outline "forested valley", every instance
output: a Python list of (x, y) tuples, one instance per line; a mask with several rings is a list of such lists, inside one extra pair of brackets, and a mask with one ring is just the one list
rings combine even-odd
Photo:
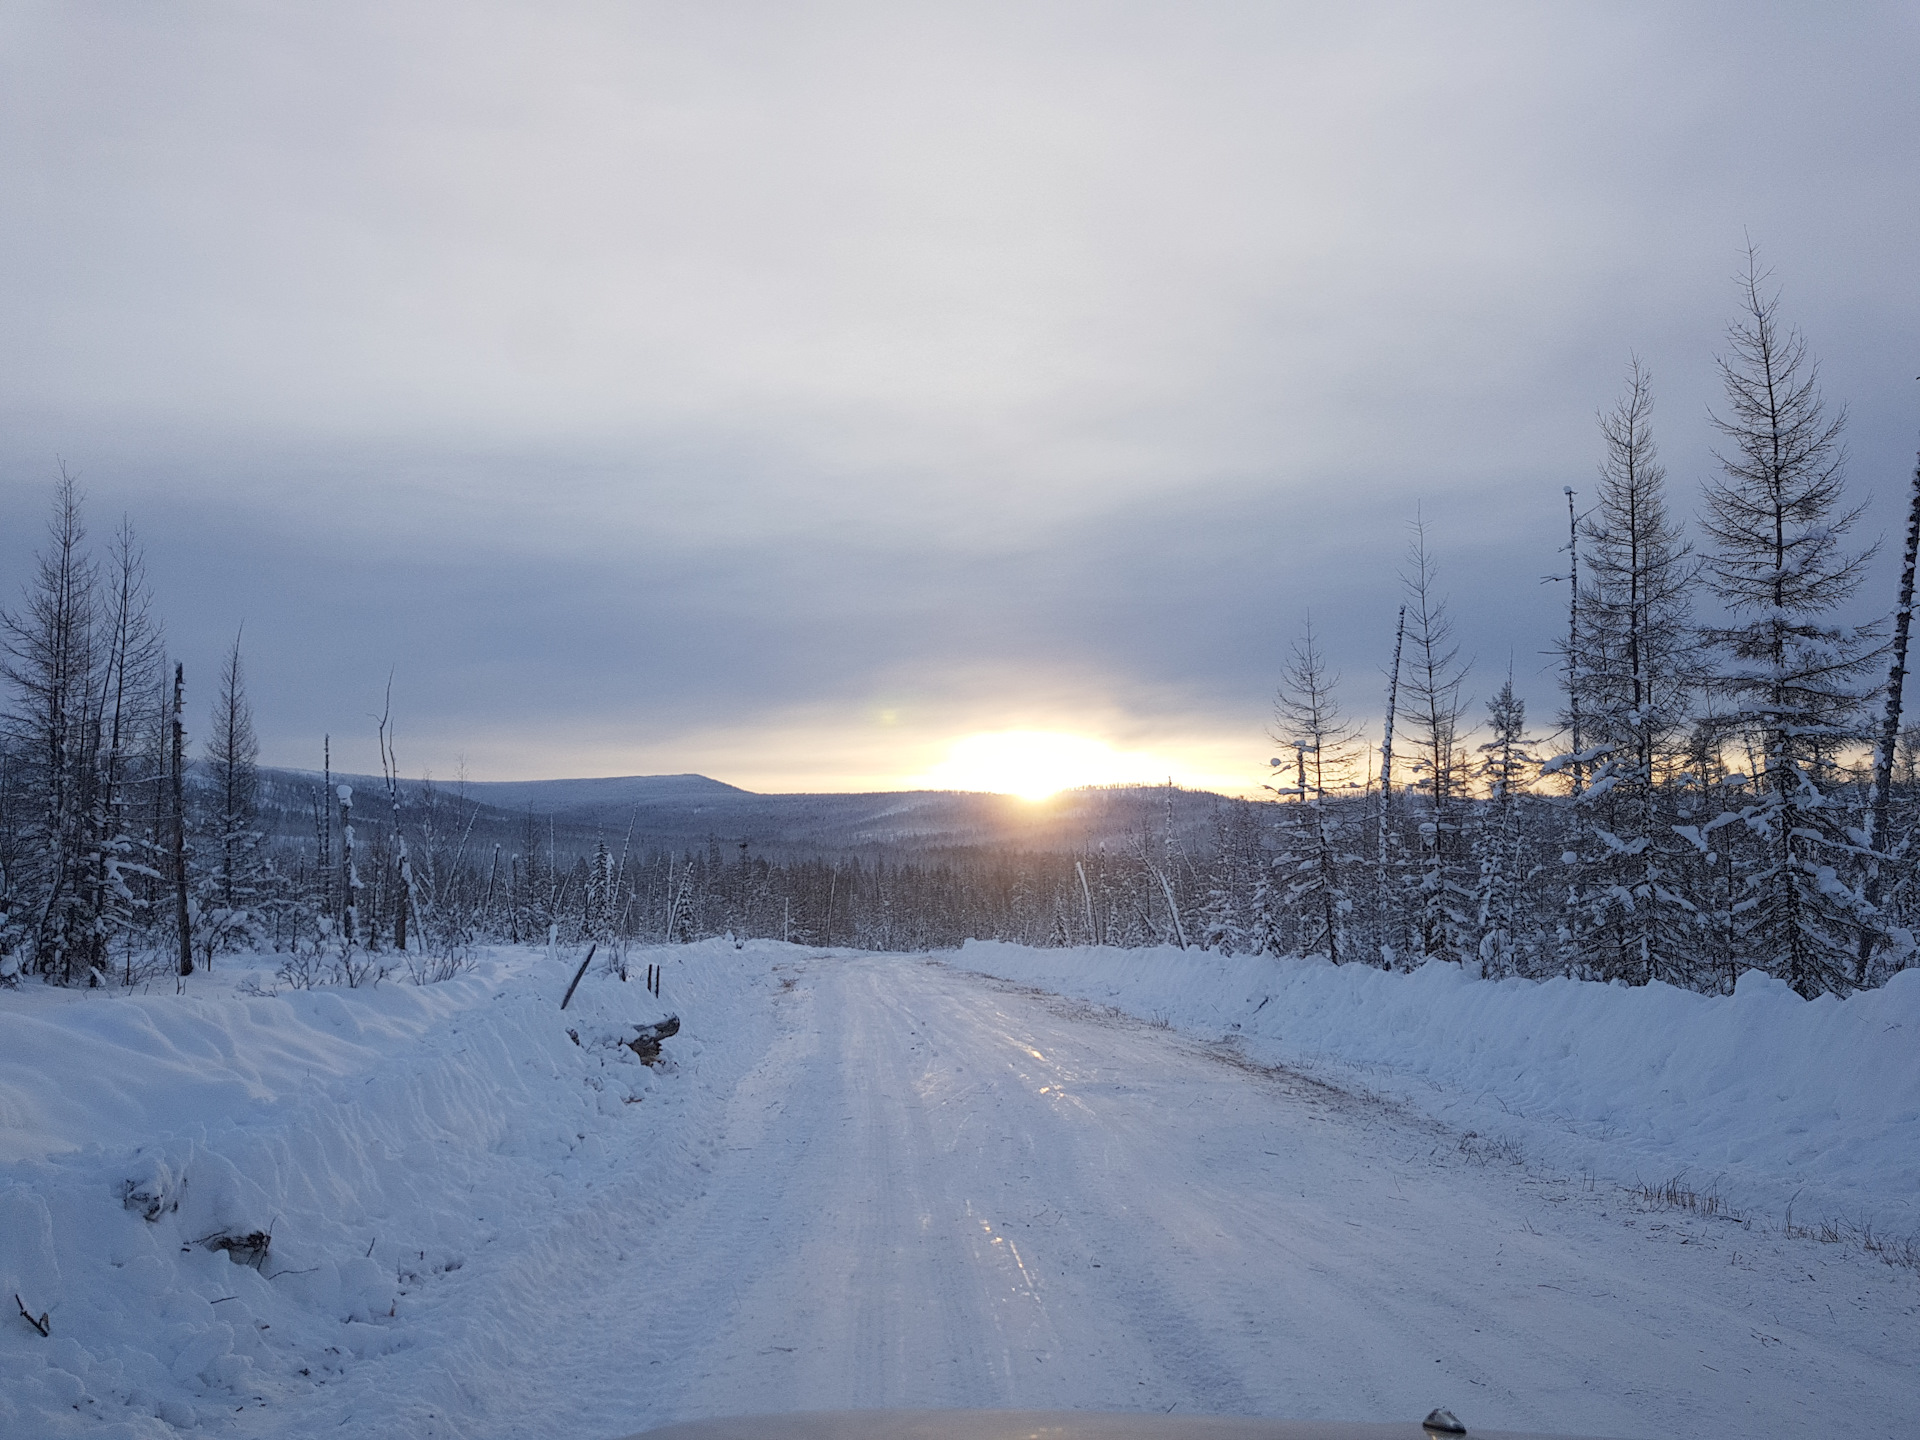
[[(135, 531), (124, 523), (100, 549), (89, 545), (79, 487), (63, 475), (36, 568), (0, 618), (6, 726), (0, 745), (0, 981), (119, 986), (167, 983), (239, 951), (271, 951), (285, 986), (445, 978), (485, 942), (593, 944), (617, 967), (628, 945), (728, 935), (880, 950), (950, 947), (970, 937), (1050, 945), (1171, 945), (1405, 968), (1443, 959), (1490, 977), (1572, 977), (1723, 992), (1754, 967), (1811, 996), (1878, 984), (1912, 960), (1920, 729), (1903, 725), (1900, 706), (1920, 518), (1920, 468), (1897, 596), (1847, 494), (1841, 411), (1822, 400), (1813, 360), (1752, 266), (1721, 358), (1720, 459), (1692, 528), (1672, 503), (1653, 439), (1653, 382), (1636, 362), (1601, 425), (1598, 487), (1565, 491), (1557, 714), (1530, 716), (1509, 675), (1476, 702), (1424, 526), (1412, 525), (1395, 629), (1381, 637), (1382, 681), (1343, 693), (1309, 625), (1278, 681), (1266, 794), (1250, 801), (1144, 787), (1112, 791), (1101, 833), (1077, 845), (758, 846), (732, 833), (677, 847), (497, 809), (452, 788), (401, 779), (388, 718), (377, 722), (385, 773), (374, 783), (260, 767), (240, 634), (195, 706), (167, 646)], [(1385, 722), (1367, 734), (1347, 717), (1379, 705)]]

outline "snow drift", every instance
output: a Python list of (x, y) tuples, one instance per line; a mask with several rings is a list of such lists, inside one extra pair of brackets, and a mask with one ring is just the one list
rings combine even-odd
[(425, 989), (402, 984), (257, 996), (234, 992), (231, 972), (185, 996), (110, 997), (25, 989), (0, 1005), (0, 1303), (50, 1317), (47, 1339), (14, 1315), (0, 1329), (0, 1434), (161, 1435), (314, 1388), (363, 1358), (409, 1345), (407, 1319), (438, 1309), (469, 1331), (465, 1348), (477, 1364), (508, 1351), (527, 1315), (459, 1318), (460, 1283), (488, 1267), (488, 1247), (611, 1167), (610, 1145), (651, 1147), (663, 1186), (699, 1162), (701, 1126), (684, 1122), (673, 1082), (699, 1070), (702, 1032), (750, 1021), (714, 999), (766, 975), (765, 957), (744, 970), (730, 945), (668, 951), (667, 1002), (688, 1020), (688, 1033), (668, 1043), (666, 1073), (647, 1068), (616, 1041), (627, 1027), (665, 1013), (639, 982), (593, 975), (563, 1016), (557, 1005), (573, 966), (524, 953), (487, 959), (474, 974)]

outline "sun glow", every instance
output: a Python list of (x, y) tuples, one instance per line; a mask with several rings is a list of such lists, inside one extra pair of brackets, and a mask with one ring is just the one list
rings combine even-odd
[(1015, 795), (1031, 800), (1041, 800), (1061, 790), (1088, 785), (1146, 783), (1164, 776), (1164, 768), (1149, 754), (1119, 751), (1092, 737), (1049, 731), (1011, 730), (970, 735), (951, 744), (946, 758), (912, 783), (926, 788), (976, 790)]

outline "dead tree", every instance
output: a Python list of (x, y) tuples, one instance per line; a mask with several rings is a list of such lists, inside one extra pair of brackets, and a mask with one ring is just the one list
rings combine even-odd
[(354, 833), (351, 822), (353, 789), (348, 783), (337, 786), (341, 840), (341, 940), (344, 948), (350, 948), (357, 939), (357, 904), (360, 885), (354, 861)]
[(1377, 833), (1377, 904), (1379, 908), (1379, 942), (1383, 949), (1391, 944), (1391, 918), (1394, 912), (1389, 864), (1389, 837), (1391, 822), (1391, 793), (1393, 761), (1393, 745), (1406, 623), (1406, 606), (1403, 602), (1399, 609), (1380, 751), (1380, 788)]
[[(1863, 893), (1867, 904), (1877, 910), (1884, 890), (1883, 866), (1889, 861), (1892, 770), (1900, 733), (1903, 694), (1915, 588), (1916, 560), (1920, 555), (1920, 459), (1917, 459), (1911, 486), (1910, 508), (1898, 605), (1895, 611), (1891, 661), (1880, 734), (1875, 749), (1866, 846), (1870, 853)], [(1864, 984), (1879, 931), (1871, 926), (1861, 928), (1855, 978), (1857, 984)]]
[(1580, 590), (1578, 556), (1579, 523), (1575, 505), (1575, 489), (1564, 487), (1569, 513), (1569, 621), (1566, 680), (1572, 761), (1569, 769), (1571, 793), (1576, 799), (1583, 791), (1582, 734), (1580, 703), (1581, 678), (1579, 671), (1579, 596)]
[(178, 969), (181, 976), (190, 976), (194, 971), (186, 838), (186, 816), (184, 798), (185, 736), (183, 714), (184, 692), (184, 666), (176, 661), (171, 712), (171, 752), (170, 779), (172, 812), (173, 872), (179, 953)]
[(1426, 818), (1420, 826), (1424, 864), (1418, 886), (1418, 939), (1422, 957), (1458, 959), (1461, 955), (1471, 896), (1462, 881), (1461, 826), (1457, 812), (1462, 781), (1457, 732), (1464, 705), (1460, 695), (1468, 667), (1460, 661), (1450, 616), (1437, 588), (1437, 572), (1426, 543), (1424, 521), (1416, 519), (1402, 582), (1411, 616), (1412, 652), (1406, 681), (1414, 730), (1416, 787), (1425, 791)]
[(378, 720), (378, 739), (383, 778), (389, 801), (396, 852), (397, 886), (394, 926), (394, 948), (404, 954), (408, 947), (408, 916), (414, 905), (412, 866), (406, 838), (401, 825), (401, 799), (397, 773), (397, 752), (390, 719), (392, 676), (390, 672), (383, 712)]

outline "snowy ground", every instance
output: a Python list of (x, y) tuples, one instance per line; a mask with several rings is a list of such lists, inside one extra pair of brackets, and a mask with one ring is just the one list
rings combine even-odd
[[(758, 944), (665, 950), (665, 1001), (686, 1023), (657, 1073), (597, 1040), (660, 1011), (638, 984), (595, 973), (563, 1017), (556, 1007), (570, 966), (511, 953), (448, 985), (246, 998), (217, 983), (193, 995), (104, 1000), (31, 990), (0, 997), (0, 1281), (50, 1318), (50, 1339), (16, 1318), (0, 1326), (0, 1434), (172, 1435), (176, 1426), (232, 1435), (613, 1436), (682, 1417), (825, 1406), (1032, 1406), (1407, 1419), (1445, 1402), (1474, 1424), (1623, 1435), (1909, 1434), (1920, 1407), (1920, 1277), (1848, 1245), (1791, 1237), (1765, 1215), (1741, 1223), (1635, 1203), (1622, 1184), (1689, 1156), (1703, 1179), (1725, 1143), (1751, 1162), (1768, 1140), (1668, 1125), (1633, 1095), (1599, 1123), (1577, 1052), (1557, 1098), (1525, 1056), (1553, 1006), (1592, 1006), (1591, 1024), (1632, 1028), (1629, 992), (1488, 986), (1380, 976), (1398, 1067), (1369, 1050), (1371, 1031), (1334, 1018), (1347, 977), (1265, 962), (1303, 1032), (1225, 1015), (1273, 1010), (1212, 958), (969, 949), (940, 958), (843, 955)], [(1849, 1063), (1893, 1083), (1878, 1112), (1848, 1110), (1829, 1190), (1866, 1215), (1896, 1214), (1913, 1140), (1911, 1034), (1898, 991), (1823, 1008), (1751, 1008), (1792, 1066), (1853, 1024)], [(193, 1242), (272, 1227), (272, 1248), (257, 1272)], [(1460, 1121), (1499, 1106), (1505, 1085), (1529, 1129), (1504, 1134)], [(1728, 1000), (1696, 1017), (1701, 1036), (1737, 1012)], [(1755, 1095), (1789, 1071), (1754, 1061)], [(1480, 1068), (1433, 1052), (1442, 1044), (1488, 1057)], [(126, 1181), (161, 1205), (125, 1207)]]

